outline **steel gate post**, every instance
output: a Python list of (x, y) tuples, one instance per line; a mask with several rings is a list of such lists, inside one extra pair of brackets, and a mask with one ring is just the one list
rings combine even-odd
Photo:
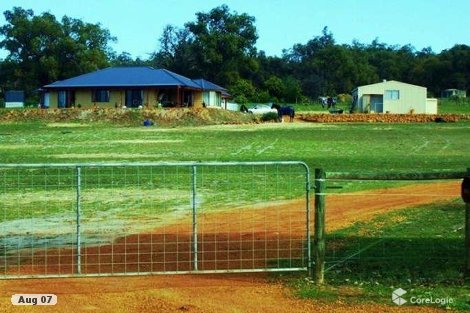
[(76, 182), (77, 186), (76, 191), (76, 241), (77, 239), (76, 247), (77, 251), (76, 260), (76, 270), (78, 274), (81, 274), (81, 239), (80, 235), (81, 211), (81, 167), (77, 165), (76, 170)]
[(304, 166), (306, 171), (305, 176), (306, 174), (306, 233), (307, 239), (306, 237), (307, 243), (307, 268), (308, 274), (309, 276), (313, 276), (312, 252), (311, 249), (311, 235), (310, 226), (311, 222), (310, 201), (310, 191), (311, 187), (310, 178), (310, 172), (309, 168), (305, 163)]
[(192, 168), (192, 226), (193, 248), (193, 270), (196, 271), (198, 270), (198, 247), (197, 220), (197, 216), (196, 193), (197, 171), (196, 165), (193, 165)]

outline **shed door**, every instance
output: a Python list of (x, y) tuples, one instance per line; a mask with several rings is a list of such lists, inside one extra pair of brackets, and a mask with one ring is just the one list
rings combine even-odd
[(370, 102), (371, 100), (371, 111), (378, 113), (383, 113), (383, 96), (381, 95), (371, 95)]

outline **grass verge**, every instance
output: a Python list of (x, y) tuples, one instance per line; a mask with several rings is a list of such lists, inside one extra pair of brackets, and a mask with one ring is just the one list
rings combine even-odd
[(303, 298), (309, 298), (321, 301), (373, 302), (394, 305), (391, 301), (392, 292), (398, 288), (402, 288), (408, 292), (403, 297), (407, 302), (404, 306), (421, 304), (412, 304), (412, 298), (452, 299), (452, 303), (432, 304), (427, 305), (460, 310), (470, 310), (470, 285), (465, 280), (462, 273), (464, 262), (464, 218), (465, 210), (460, 199), (413, 208), (409, 208), (382, 215), (367, 222), (359, 222), (348, 228), (336, 231), (327, 235), (327, 259), (326, 286), (316, 287), (310, 280), (296, 279), (294, 285), (297, 295)]

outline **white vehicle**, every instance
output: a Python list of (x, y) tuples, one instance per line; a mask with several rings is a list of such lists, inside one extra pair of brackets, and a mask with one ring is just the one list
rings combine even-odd
[(259, 114), (272, 113), (276, 113), (277, 115), (277, 110), (271, 108), (271, 105), (259, 104), (258, 104), (251, 108), (248, 108), (248, 112), (254, 114)]

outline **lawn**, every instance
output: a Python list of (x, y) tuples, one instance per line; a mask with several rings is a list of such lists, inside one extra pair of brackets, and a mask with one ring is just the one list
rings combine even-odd
[(403, 124), (317, 124), (313, 123), (237, 125), (230, 125), (199, 127), (166, 128), (152, 127), (126, 127), (109, 124), (45, 124), (39, 122), (0, 124), (0, 143), (1, 163), (48, 163), (162, 161), (208, 161), (301, 160), (306, 162), (311, 168), (322, 167), (329, 171), (405, 171), (439, 169), (462, 170), (470, 166), (470, 146), (467, 141), (470, 136), (470, 122), (453, 123)]
[[(407, 124), (360, 124), (279, 123), (170, 128), (114, 125), (110, 123), (47, 123), (34, 121), (30, 122), (5, 123), (0, 125), (0, 163), (77, 163), (185, 161), (266, 161), (297, 160), (306, 162), (311, 169), (321, 167), (327, 171), (380, 173), (443, 170), (463, 171), (470, 166), (470, 122)], [(329, 264), (335, 264), (360, 246), (372, 246), (360, 255), (336, 266), (327, 273), (327, 287), (318, 289), (302, 279), (294, 282), (300, 296), (344, 301), (342, 290), (347, 289), (369, 301), (389, 303), (391, 288), (398, 287), (419, 292), (434, 292), (439, 296), (448, 293), (464, 299), (469, 290), (462, 282), (457, 263), (461, 255), (463, 207), (459, 201), (442, 204), (412, 208), (380, 216), (370, 222), (362, 222), (328, 235), (329, 243), (342, 248), (329, 255)], [(110, 239), (99, 236), (117, 232), (124, 235), (155, 226), (153, 219), (162, 214), (174, 215), (179, 207), (190, 208), (190, 171), (181, 168), (163, 169), (138, 167), (134, 170), (122, 168), (85, 168), (83, 174), (82, 202), (83, 218), (88, 226), (84, 240), (100, 243)], [(9, 223), (5, 229), (23, 232), (14, 221), (24, 217), (42, 232), (52, 228), (51, 245), (70, 242), (73, 238), (76, 182), (73, 169), (26, 169), (0, 172), (2, 213), (2, 223)], [(204, 198), (199, 199), (209, 210), (226, 209), (230, 206), (296, 198), (304, 193), (303, 169), (294, 167), (236, 168), (218, 170), (201, 166), (196, 186)], [(356, 182), (334, 182), (332, 192), (346, 192), (385, 186), (383, 182)], [(453, 307), (466, 310), (469, 304), (464, 301)], [(394, 181), (390, 186), (403, 183)], [(61, 230), (62, 224), (70, 229)], [(129, 228), (131, 224), (141, 228)]]
[(439, 99), (438, 106), (438, 112), (441, 113), (450, 113), (465, 114), (469, 114), (470, 112), (470, 101), (466, 98), (464, 99)]
[(306, 280), (294, 280), (298, 295), (305, 298), (326, 299), (330, 301), (363, 302), (379, 302), (392, 304), (390, 300), (392, 291), (400, 287), (408, 292), (405, 297), (408, 302), (413, 297), (453, 298), (453, 303), (444, 306), (452, 309), (470, 310), (470, 287), (463, 278), (462, 270), (465, 252), (463, 243), (464, 237), (464, 223), (465, 207), (460, 199), (450, 201), (409, 208), (382, 215), (365, 222), (358, 222), (350, 227), (332, 232), (327, 235), (327, 255), (326, 274), (327, 286), (317, 287)]
[[(49, 123), (31, 122), (0, 125), (0, 147), (1, 163), (77, 163), (185, 161), (268, 161), (297, 160), (306, 162), (311, 169), (321, 167), (333, 172), (401, 172), (421, 170), (452, 170), (463, 171), (470, 166), (470, 122), (438, 124), (330, 124), (296, 123), (167, 128), (151, 127), (127, 127), (105, 124)], [(101, 211), (111, 210), (116, 204), (109, 203), (118, 190), (126, 194), (125, 199), (132, 200), (129, 191), (137, 187), (144, 193), (142, 201), (132, 201), (135, 209), (140, 208), (142, 214), (155, 214), (186, 199), (190, 191), (190, 171), (186, 168), (97, 168), (83, 170), (83, 191), (90, 190), (94, 197), (84, 198), (84, 210), (99, 202)], [(198, 188), (205, 191), (205, 207), (220, 208), (224, 202), (243, 204), (274, 199), (280, 200), (296, 198), (303, 194), (303, 169), (299, 167), (273, 167), (262, 168), (252, 167), (223, 169), (199, 168)], [(75, 168), (54, 169), (27, 169), (2, 171), (4, 205), (14, 208), (23, 207), (33, 208), (28, 213), (29, 218), (40, 216), (44, 212), (34, 208), (47, 206), (49, 213), (67, 213), (73, 205), (73, 193), (75, 189)], [(348, 192), (372, 188), (395, 186), (402, 183), (332, 181), (333, 192)], [(15, 219), (23, 213), (8, 209), (4, 216), (5, 220)], [(155, 199), (152, 194), (174, 195), (161, 199)], [(67, 206), (63, 205), (65, 193), (72, 202)]]

